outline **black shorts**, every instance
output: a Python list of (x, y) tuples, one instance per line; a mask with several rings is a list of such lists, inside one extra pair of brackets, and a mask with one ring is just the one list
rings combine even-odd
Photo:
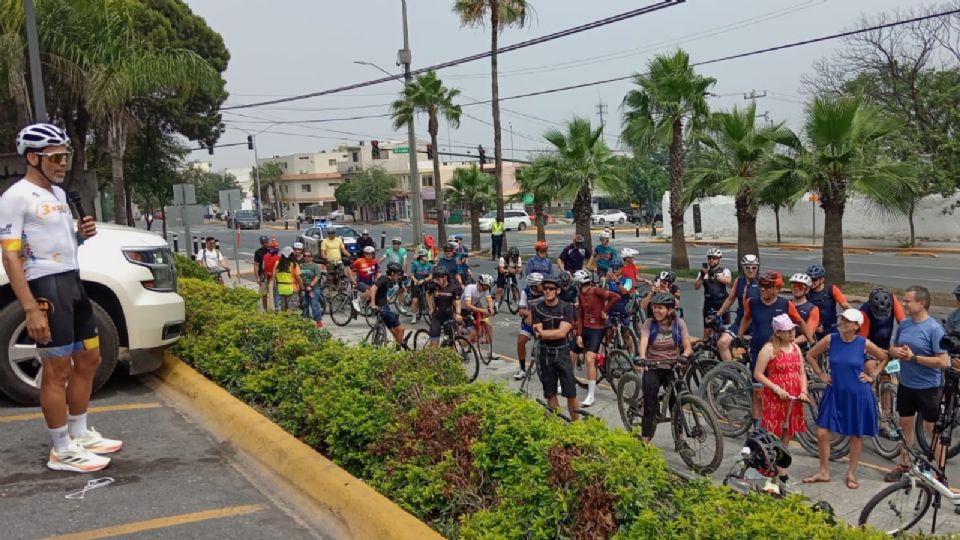
[(400, 321), (398, 315), (389, 309), (388, 305), (379, 306), (378, 310), (381, 317), (385, 325), (388, 329), (392, 329), (400, 326)]
[(570, 359), (569, 348), (565, 346), (554, 348), (541, 347), (537, 352), (539, 365), (539, 375), (545, 398), (549, 399), (557, 394), (556, 389), (559, 380), (562, 395), (566, 398), (573, 398), (577, 397), (576, 382), (574, 376), (572, 363)]
[(897, 412), (900, 417), (911, 417), (919, 413), (922, 419), (927, 422), (936, 422), (939, 416), (940, 387), (921, 389), (912, 389), (900, 384), (897, 393)]
[[(716, 315), (722, 305), (723, 302), (717, 303), (709, 303), (705, 302), (702, 309), (702, 316), (704, 320), (711, 315)], [(730, 316), (729, 312), (721, 316), (721, 320), (724, 325), (729, 325), (730, 320)]]
[(594, 329), (585, 327), (582, 331), (583, 349), (579, 351), (579, 346), (575, 352), (587, 352), (598, 353), (605, 334), (605, 329)]
[(99, 348), (99, 335), (95, 324), (92, 306), (81, 281), (78, 270), (45, 276), (28, 281), (28, 285), (41, 310), (47, 315), (52, 340), (46, 344), (38, 344), (37, 351), (41, 358), (64, 357), (80, 351)]
[(517, 285), (517, 278), (515, 274), (510, 274), (498, 273), (496, 284), (496, 288), (505, 288), (508, 282), (513, 285)]
[(444, 324), (454, 318), (453, 313), (434, 312), (431, 318), (430, 326), (428, 332), (429, 337), (432, 339), (436, 339), (440, 338)]

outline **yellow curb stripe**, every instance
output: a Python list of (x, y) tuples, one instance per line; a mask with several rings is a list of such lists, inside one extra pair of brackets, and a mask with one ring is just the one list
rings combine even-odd
[(264, 505), (250, 505), (234, 506), (204, 511), (148, 520), (101, 528), (88, 531), (50, 537), (45, 540), (91, 540), (114, 537), (187, 524), (255, 513), (264, 510)]
[[(146, 403), (135, 403), (90, 407), (87, 413), (112, 412), (123, 411), (153, 409), (163, 407), (163, 405), (157, 402), (150, 402)], [(41, 412), (29, 413), (16, 415), (0, 416), (0, 424), (40, 419), (44, 418)]]

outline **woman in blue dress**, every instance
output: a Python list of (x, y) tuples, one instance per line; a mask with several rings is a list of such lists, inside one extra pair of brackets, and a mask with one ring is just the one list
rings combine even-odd
[[(807, 361), (819, 379), (828, 384), (823, 394), (816, 423), (819, 454), (819, 469), (817, 473), (804, 479), (803, 483), (830, 482), (830, 476), (828, 468), (831, 432), (850, 436), (851, 442), (846, 483), (847, 489), (855, 489), (859, 487), (856, 474), (865, 436), (876, 436), (878, 428), (877, 408), (871, 385), (887, 358), (887, 353), (862, 336), (856, 335), (863, 322), (863, 313), (855, 309), (846, 309), (839, 318), (838, 331), (822, 338), (807, 354)], [(820, 368), (817, 358), (829, 350), (830, 375), (825, 374)], [(867, 354), (880, 361), (867, 363)]]

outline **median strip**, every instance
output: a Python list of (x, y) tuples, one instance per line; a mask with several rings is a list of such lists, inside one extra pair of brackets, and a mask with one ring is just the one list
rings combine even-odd
[[(262, 505), (250, 505), (234, 506), (166, 517), (129, 523), (81, 532), (49, 537), (45, 540), (93, 540), (120, 536), (204, 521), (244, 515), (260, 512), (266, 508)], [(186, 537), (190, 537), (189, 533)]]

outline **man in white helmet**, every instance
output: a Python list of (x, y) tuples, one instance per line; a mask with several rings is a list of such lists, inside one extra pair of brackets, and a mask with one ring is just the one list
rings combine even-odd
[(36, 343), (43, 370), (40, 385), (41, 407), (53, 445), (47, 465), (50, 469), (84, 473), (104, 469), (111, 460), (101, 455), (119, 451), (123, 442), (105, 438), (87, 425), (87, 412), (94, 377), (101, 360), (98, 335), (91, 303), (80, 280), (77, 252), (79, 245), (97, 233), (93, 217), (82, 217), (74, 224), (66, 194), (59, 186), (63, 181), (72, 156), (66, 134), (59, 128), (50, 124), (34, 124), (21, 130), (16, 141), (18, 153), (27, 161), (26, 176), (7, 190), (0, 198), (0, 243), (3, 249), (3, 264), (12, 289), (25, 313), (27, 333)]
[[(707, 250), (707, 262), (703, 263), (697, 279), (694, 284), (694, 288), (698, 290), (704, 288), (704, 300), (702, 314), (704, 321), (711, 315), (715, 315), (723, 305), (728, 296), (727, 286), (732, 282), (732, 275), (729, 269), (720, 266), (723, 251), (719, 248), (714, 247)], [(704, 324), (704, 339), (708, 339), (713, 331)], [(728, 317), (724, 315), (722, 319), (724, 323), (729, 323)]]

